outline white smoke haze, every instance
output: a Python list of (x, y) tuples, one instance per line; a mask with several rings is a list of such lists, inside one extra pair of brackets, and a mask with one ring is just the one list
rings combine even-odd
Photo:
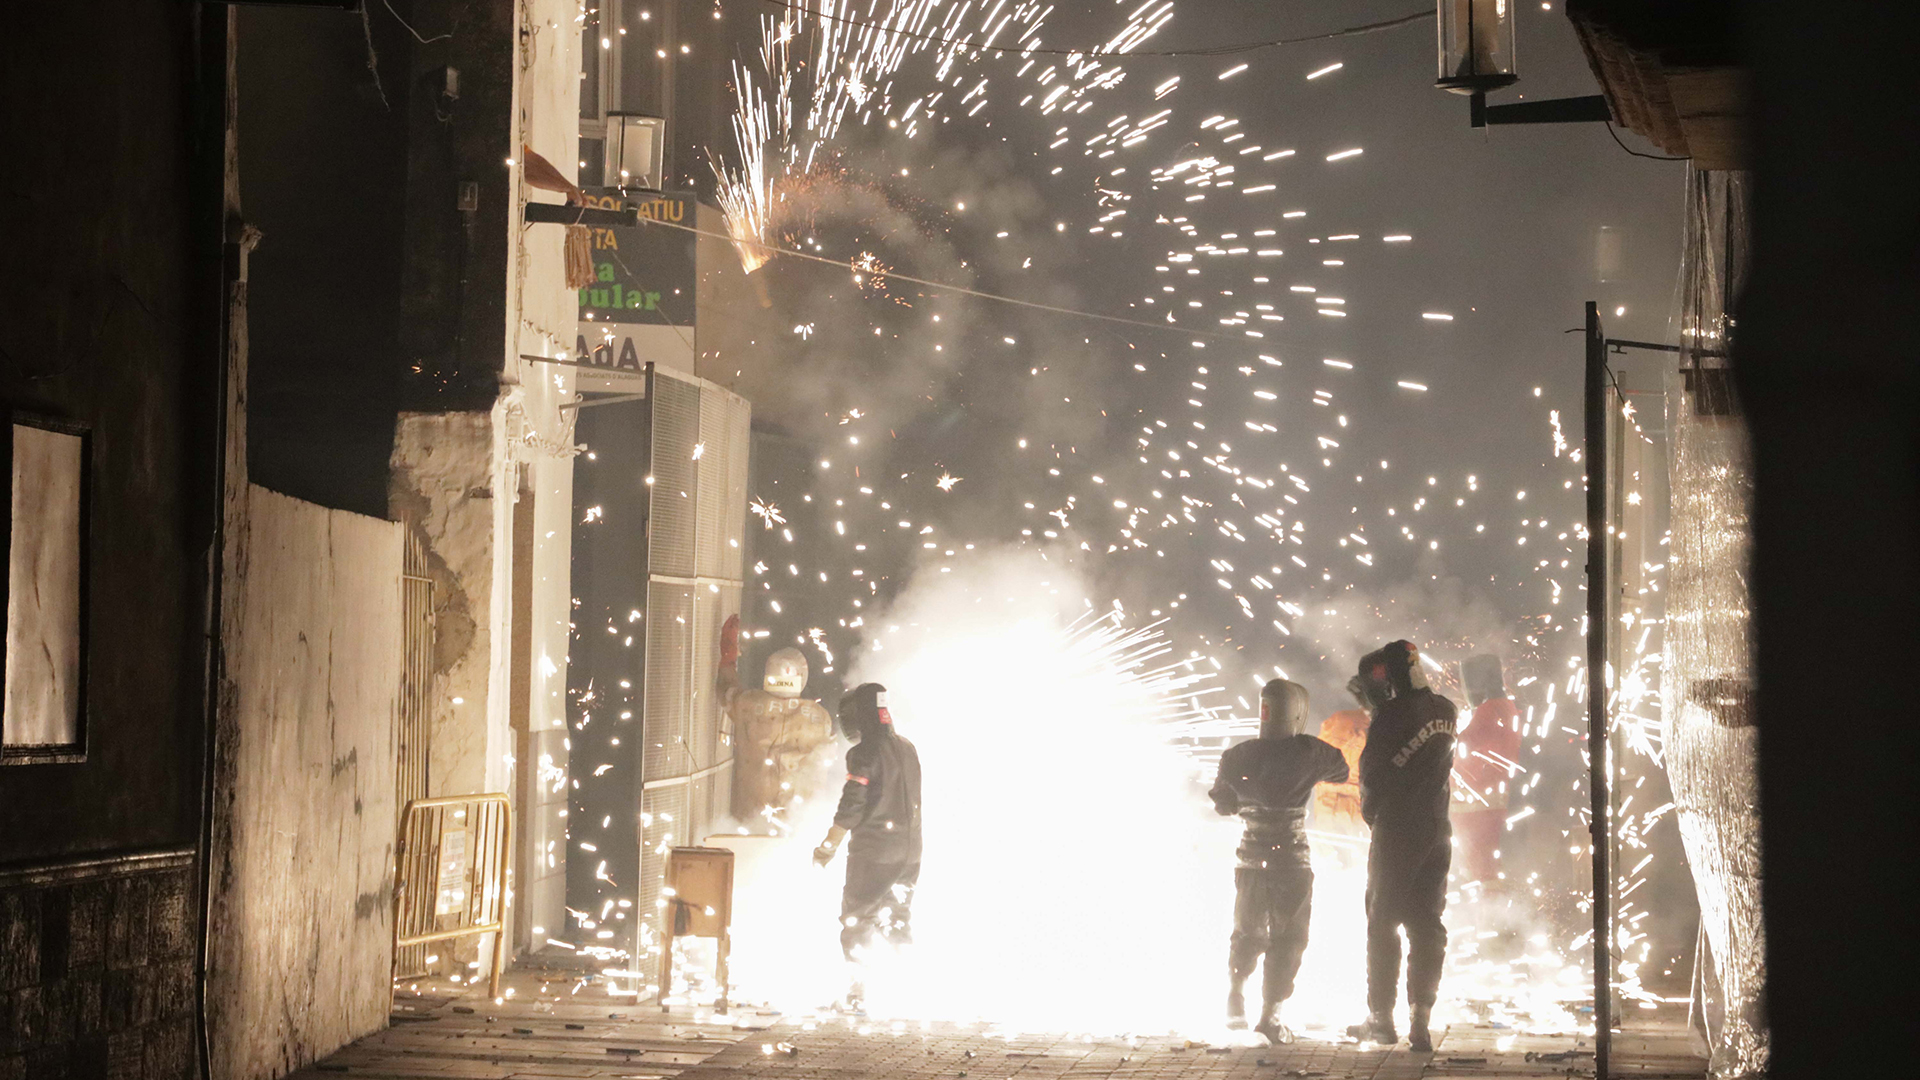
[(1345, 689), (1361, 657), (1394, 640), (1408, 639), (1422, 649), (1433, 690), (1451, 698), (1465, 711), (1467, 699), (1457, 683), (1457, 664), (1475, 654), (1485, 652), (1499, 655), (1510, 671), (1521, 657), (1513, 627), (1492, 599), (1457, 578), (1442, 574), (1424, 574), (1391, 585), (1345, 590), (1325, 598), (1300, 599), (1304, 614), (1294, 622), (1290, 647), (1276, 652), (1271, 663), (1255, 667), (1245, 685), (1255, 689), (1283, 669), (1286, 677), (1309, 686), (1312, 699), (1310, 715), (1319, 718), (1356, 705)]
[[(987, 553), (950, 573), (927, 572), (871, 624), (873, 633), (854, 661), (852, 682), (883, 682), (899, 731), (918, 747), (924, 774), (925, 858), (914, 911), (916, 945), (906, 956), (879, 961), (867, 988), (875, 1017), (980, 1020), (1018, 1029), (1102, 1032), (1217, 1031), (1221, 1025), (1238, 821), (1213, 815), (1196, 760), (1181, 745), (1185, 667), (1158, 683), (1150, 673), (1182, 658), (1168, 652), (1127, 670), (1068, 632), (1092, 601), (1077, 574), (1036, 552)], [(766, 1000), (787, 1010), (817, 1009), (846, 989), (834, 922), (843, 867), (814, 870), (807, 854), (831, 818), (832, 786), (804, 802), (792, 840), (742, 864), (734, 955), (741, 1000)], [(1326, 876), (1316, 937), (1293, 1012), (1296, 1021), (1348, 1019), (1361, 1008), (1360, 877), (1352, 870)]]
[[(867, 982), (869, 1014), (876, 1020), (980, 1021), (1011, 1030), (1142, 1034), (1168, 1032), (1221, 1040), (1238, 820), (1216, 817), (1204, 795), (1214, 756), (1192, 752), (1192, 684), (1176, 646), (1129, 669), (1071, 631), (1110, 610), (1063, 561), (1029, 549), (988, 552), (947, 572), (927, 567), (870, 626), (848, 681), (884, 683), (899, 732), (917, 745), (923, 766), (925, 854), (913, 917), (916, 945), (905, 953), (874, 958)], [(736, 883), (733, 971), (737, 1001), (769, 1004), (787, 1013), (816, 1013), (845, 992), (849, 975), (838, 954), (837, 917), (844, 862), (817, 870), (809, 855), (831, 820), (841, 770), (822, 766), (820, 784), (795, 808), (789, 838), (743, 841)], [(1327, 1039), (1364, 1013), (1364, 841), (1315, 832), (1316, 883), (1311, 943), (1285, 1017), (1297, 1030)], [(1483, 1003), (1473, 1011), (1540, 1029), (1571, 1029), (1574, 1021), (1561, 1002), (1578, 997), (1584, 975), (1520, 918), (1521, 957), (1491, 962), (1477, 956), (1483, 929), (1468, 918), (1483, 907), (1456, 893), (1449, 967), (1438, 1018), (1467, 1016), (1459, 998)], [(1250, 1003), (1259, 1001), (1257, 971), (1248, 984)]]
[[(830, 163), (780, 182), (778, 245), (839, 260), (871, 255), (872, 265), (857, 284), (852, 269), (783, 256), (774, 258), (748, 277), (728, 270), (710, 275), (708, 302), (725, 316), (701, 327), (710, 374), (755, 402), (756, 418), (830, 447), (843, 434), (838, 420), (853, 410), (901, 432), (961, 407), (970, 409), (969, 437), (949, 439), (942, 454), (965, 456), (984, 445), (1005, 446), (1017, 430), (1083, 446), (1097, 438), (1102, 426), (1058, 405), (1058, 396), (1039, 395), (1029, 371), (1051, 373), (1068, 394), (1078, 394), (1082, 376), (1110, 377), (1138, 354), (1097, 323), (1063, 322), (1058, 316), (886, 277), (887, 270), (1066, 308), (1085, 308), (1089, 302), (1067, 278), (1025, 270), (1025, 248), (990, 237), (1057, 236), (1038, 189), (1004, 147), (959, 150), (912, 143), (849, 146)], [(1073, 244), (1076, 238), (1060, 236), (1054, 246)]]

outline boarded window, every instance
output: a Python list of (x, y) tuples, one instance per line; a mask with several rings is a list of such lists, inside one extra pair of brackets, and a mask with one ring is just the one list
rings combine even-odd
[(10, 761), (65, 760), (77, 757), (84, 749), (84, 648), (83, 631), (87, 481), (87, 437), (84, 429), (57, 421), (15, 419), (11, 440), (11, 497), (7, 555), (4, 714), (0, 721), (5, 758)]

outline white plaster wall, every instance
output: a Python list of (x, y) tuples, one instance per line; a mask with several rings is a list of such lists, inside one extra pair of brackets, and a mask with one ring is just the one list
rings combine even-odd
[[(392, 515), (422, 530), (428, 545), (437, 619), (428, 789), (434, 796), (499, 790), (514, 796), (515, 832), (527, 881), (513, 880), (515, 949), (540, 943), (545, 931), (563, 927), (566, 777), (565, 683), (571, 612), (570, 590), (573, 414), (559, 407), (575, 398), (574, 369), (524, 360), (522, 355), (569, 357), (578, 298), (564, 283), (564, 230), (557, 226), (524, 227), (518, 209), (507, 217), (510, 258), (499, 395), (490, 413), (406, 414), (399, 419), (392, 462)], [(577, 119), (580, 60), (575, 0), (519, 0), (523, 34), (515, 67), (515, 147), (526, 144), (569, 176), (577, 175)], [(517, 761), (513, 717), (513, 522), (523, 467), (534, 493), (529, 761)], [(558, 203), (562, 196), (529, 188), (518, 170), (518, 200)], [(463, 962), (476, 951), (464, 942), (439, 951)], [(481, 941), (477, 955), (490, 957), (489, 942)]]
[(326, 509), (249, 484), (232, 553), (224, 663), (221, 754), (223, 785), (217, 810), (209, 998), (214, 1075), (231, 1080), (278, 1077), (386, 1024), (390, 1006), (397, 709), (401, 664), (401, 531), (394, 523)]
[[(522, 360), (521, 355), (571, 357), (578, 297), (564, 282), (564, 231), (555, 226), (516, 230), (520, 265), (507, 340), (514, 345), (503, 369), (511, 373), (503, 400), (508, 413), (507, 457), (527, 467), (534, 500), (528, 761), (515, 763), (516, 818), (524, 879), (515, 881), (515, 901), (520, 907), (516, 948), (535, 947), (564, 926), (567, 779), (566, 674), (571, 615), (572, 467), (574, 412), (560, 408), (575, 399), (574, 369)], [(521, 139), (569, 176), (577, 176), (580, 41), (577, 0), (522, 0), (527, 21), (544, 28), (525, 42), (515, 96)], [(523, 189), (522, 198), (559, 201), (559, 195)]]
[(532, 462), (533, 482), (536, 491), (531, 656), (530, 759), (519, 766), (524, 772), (519, 788), (527, 797), (520, 813), (527, 879), (516, 884), (525, 915), (522, 944), (537, 948), (565, 927), (565, 871), (569, 757), (566, 703), (567, 664), (571, 625), (570, 580), (572, 504), (572, 459), (549, 459)]

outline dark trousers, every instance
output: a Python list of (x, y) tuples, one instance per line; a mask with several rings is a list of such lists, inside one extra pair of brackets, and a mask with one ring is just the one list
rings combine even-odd
[(1314, 875), (1310, 867), (1274, 866), (1260, 869), (1242, 867), (1235, 870), (1236, 900), (1229, 961), (1232, 984), (1237, 990), (1250, 974), (1256, 961), (1264, 956), (1263, 1001), (1270, 1008), (1290, 998), (1308, 941)]
[(1443, 922), (1452, 845), (1444, 830), (1437, 838), (1430, 829), (1409, 837), (1387, 829), (1375, 828), (1370, 845), (1366, 896), (1368, 985), (1368, 1006), (1376, 1014), (1391, 1014), (1397, 996), (1401, 958), (1400, 929), (1404, 929), (1408, 940), (1407, 1000), (1412, 1007), (1430, 1006), (1435, 1002), (1447, 943), (1447, 932)]
[(856, 951), (869, 945), (876, 935), (895, 945), (911, 942), (910, 919), (912, 895), (920, 872), (919, 857), (894, 859), (850, 853), (843, 895), (841, 918), (841, 942), (846, 959), (854, 961)]

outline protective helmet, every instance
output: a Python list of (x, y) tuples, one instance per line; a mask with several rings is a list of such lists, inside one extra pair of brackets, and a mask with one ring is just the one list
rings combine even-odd
[(1476, 707), (1486, 701), (1507, 696), (1500, 657), (1490, 654), (1480, 654), (1468, 658), (1461, 664), (1461, 676), (1470, 704)]
[(774, 652), (767, 660), (763, 680), (763, 688), (770, 695), (783, 698), (796, 698), (804, 692), (808, 678), (808, 666), (804, 655), (797, 649), (789, 647)]
[(1417, 646), (1405, 639), (1387, 644), (1380, 652), (1384, 660), (1387, 679), (1396, 696), (1428, 688)]
[(842, 733), (855, 741), (863, 741), (872, 738), (892, 736), (892, 721), (888, 710), (886, 688), (879, 683), (864, 683), (849, 692), (840, 701), (837, 712), (838, 725)]
[(1304, 686), (1284, 679), (1275, 678), (1265, 685), (1261, 693), (1262, 717), (1260, 731), (1260, 738), (1273, 739), (1285, 738), (1302, 733), (1305, 727), (1308, 707), (1308, 692)]
[(1347, 688), (1362, 708), (1369, 710), (1378, 709), (1394, 696), (1393, 686), (1388, 679), (1388, 671), (1384, 648), (1363, 656), (1359, 662), (1357, 674), (1348, 682)]

